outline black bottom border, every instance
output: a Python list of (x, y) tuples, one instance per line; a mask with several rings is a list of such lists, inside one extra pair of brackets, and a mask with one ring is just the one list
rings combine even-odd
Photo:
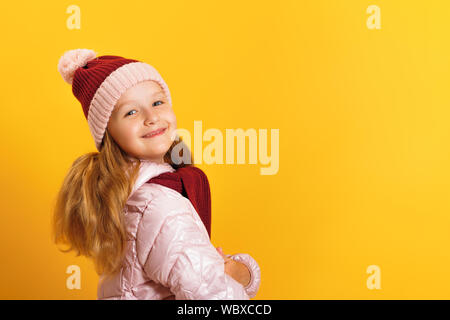
[[(434, 313), (441, 316), (447, 314), (450, 304), (450, 300), (249, 300), (243, 301), (239, 300), (227, 301), (207, 300), (189, 301), (185, 300), (169, 301), (150, 301), (146, 300), (134, 301), (106, 300), (102, 301), (92, 300), (1, 300), (0, 305), (3, 312), (12, 312), (13, 315), (17, 316), (23, 313), (31, 313), (35, 316), (44, 315), (58, 315), (58, 318), (65, 317), (88, 317), (96, 314), (103, 317), (110, 316), (125, 316), (130, 317), (147, 315), (151, 319), (280, 319), (294, 319), (313, 316), (354, 316), (358, 318), (394, 316), (395, 315), (401, 316), (412, 315), (417, 316), (421, 313), (428, 317)], [(61, 312), (56, 313), (56, 309), (60, 308)]]

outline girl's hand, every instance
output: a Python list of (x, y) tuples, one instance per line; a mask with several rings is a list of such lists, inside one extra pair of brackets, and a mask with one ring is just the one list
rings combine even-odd
[(221, 254), (225, 261), (225, 272), (245, 287), (246, 286), (250, 283), (251, 277), (250, 272), (247, 267), (247, 266), (228, 257), (224, 254), (221, 247), (217, 247), (216, 250)]

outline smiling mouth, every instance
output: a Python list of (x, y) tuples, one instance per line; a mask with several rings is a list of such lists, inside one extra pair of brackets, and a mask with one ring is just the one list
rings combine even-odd
[(166, 128), (164, 128), (162, 129), (157, 130), (153, 133), (149, 134), (143, 136), (142, 138), (150, 138), (161, 135), (162, 134), (165, 132)]

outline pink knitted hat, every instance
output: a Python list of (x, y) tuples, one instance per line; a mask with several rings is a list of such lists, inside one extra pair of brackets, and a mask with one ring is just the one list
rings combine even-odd
[(131, 59), (128, 59), (118, 56), (107, 55), (96, 57), (96, 53), (92, 50), (86, 49), (73, 49), (65, 52), (58, 62), (58, 70), (66, 82), (72, 85), (72, 92), (81, 104), (97, 149), (99, 151), (109, 118), (116, 103), (122, 94), (129, 88), (142, 81), (151, 80), (155, 81), (160, 85), (168, 99), (169, 105), (172, 105), (169, 88), (156, 69), (148, 64)]

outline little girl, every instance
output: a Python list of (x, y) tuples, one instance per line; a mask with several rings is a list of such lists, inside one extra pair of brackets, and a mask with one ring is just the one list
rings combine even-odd
[(210, 243), (210, 190), (207, 177), (202, 170), (192, 165), (193, 160), (188, 149), (176, 132), (176, 120), (168, 87), (155, 68), (145, 63), (117, 56), (106, 55), (97, 57), (94, 51), (86, 49), (74, 49), (66, 52), (59, 60), (58, 69), (65, 81), (72, 85), (72, 92), (80, 102), (98, 151), (83, 155), (75, 160), (66, 177), (57, 198), (53, 222), (53, 236), (56, 244), (63, 243), (69, 245), (69, 249), (92, 259), (100, 277), (97, 299), (248, 299), (255, 296), (260, 284), (260, 269), (255, 260), (247, 254), (227, 255)]

